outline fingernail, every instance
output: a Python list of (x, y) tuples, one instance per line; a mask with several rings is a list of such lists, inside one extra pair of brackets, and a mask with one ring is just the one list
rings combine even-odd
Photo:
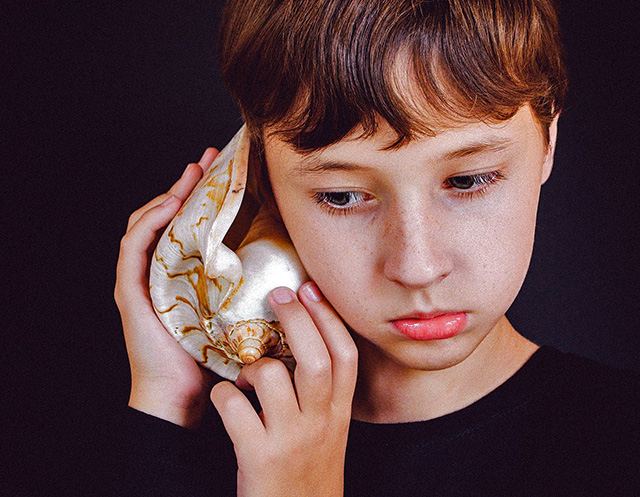
[(185, 168), (182, 173), (181, 178), (183, 178), (190, 167), (193, 163), (189, 163)]
[(205, 150), (202, 156), (198, 162), (200, 166), (206, 169), (214, 162), (216, 155), (216, 149), (210, 147)]
[(285, 304), (289, 303), (293, 301), (293, 294), (291, 290), (287, 288), (283, 287), (279, 287), (272, 291), (271, 295), (272, 295), (273, 300), (277, 303), (281, 304)]
[(159, 205), (164, 206), (165, 206), (169, 205), (177, 200), (177, 197), (173, 195), (172, 195), (164, 201)]
[(305, 295), (311, 300), (318, 303), (321, 299), (321, 295), (319, 290), (315, 283), (311, 282), (303, 285), (302, 290)]

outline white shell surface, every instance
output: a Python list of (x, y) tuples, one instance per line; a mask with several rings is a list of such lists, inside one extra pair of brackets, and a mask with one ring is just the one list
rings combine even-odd
[[(308, 278), (281, 222), (265, 208), (261, 208), (239, 249), (235, 253), (222, 243), (240, 208), (246, 184), (249, 148), (248, 132), (244, 126), (222, 151), (165, 231), (156, 248), (150, 270), (150, 291), (153, 304), (159, 319), (185, 350), (201, 364), (227, 379), (235, 380), (240, 371), (242, 364), (230, 341), (229, 332), (239, 323), (258, 320), (268, 322), (268, 328), (276, 330), (276, 336), (283, 343), (285, 337), (267, 301), (268, 292), (279, 286), (287, 286), (295, 291)], [(293, 369), (294, 361), (286, 344), (281, 343), (273, 355)]]

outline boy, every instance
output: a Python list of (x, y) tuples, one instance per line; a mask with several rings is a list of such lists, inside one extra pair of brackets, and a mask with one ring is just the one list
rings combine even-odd
[[(540, 186), (549, 178), (566, 83), (555, 11), (549, 0), (489, 1), (233, 0), (227, 4), (221, 28), (222, 70), (251, 132), (254, 164), (264, 202), (274, 202), (311, 280), (296, 293), (283, 287), (272, 292), (269, 301), (283, 326), (298, 365), (292, 380), (281, 362), (266, 358), (244, 368), (236, 386), (255, 390), (261, 408), (259, 415), (242, 392), (228, 382), (215, 383), (166, 333), (151, 310), (147, 289), (148, 255), (156, 239), (216, 155), (208, 149), (198, 165), (190, 165), (173, 188), (132, 215), (122, 246), (116, 289), (132, 370), (129, 427), (132, 431), (127, 461), (146, 460), (147, 464), (127, 464), (120, 492), (204, 495), (630, 495), (637, 491), (637, 379), (529, 342), (504, 317), (524, 279), (531, 255)], [(210, 399), (221, 417), (210, 412)]]

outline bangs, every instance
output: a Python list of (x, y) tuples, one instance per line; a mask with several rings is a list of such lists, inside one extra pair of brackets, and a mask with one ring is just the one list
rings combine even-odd
[[(233, 13), (229, 8), (223, 18), (221, 45), (225, 77), (254, 137), (269, 127), (299, 151), (311, 151), (326, 147), (354, 133), (365, 137), (375, 134), (381, 122), (386, 122), (398, 137), (388, 148), (398, 147), (418, 136), (434, 136), (440, 129), (472, 121), (499, 121), (511, 118), (523, 104), (530, 104), (544, 131), (561, 108), (566, 82), (555, 12), (548, 3), (529, 1), (392, 1), (386, 2), (329, 0), (270, 2), (262, 0), (261, 6), (264, 22), (254, 27), (252, 36), (240, 47), (241, 36), (233, 37)], [(232, 53), (243, 54), (237, 60)]]

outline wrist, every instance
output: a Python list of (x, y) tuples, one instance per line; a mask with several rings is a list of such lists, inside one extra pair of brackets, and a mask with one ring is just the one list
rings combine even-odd
[(132, 408), (191, 430), (195, 429), (200, 425), (207, 407), (207, 401), (199, 396), (187, 397), (180, 395), (171, 394), (171, 388), (164, 388), (159, 385), (141, 385), (133, 382), (129, 399), (128, 406)]

